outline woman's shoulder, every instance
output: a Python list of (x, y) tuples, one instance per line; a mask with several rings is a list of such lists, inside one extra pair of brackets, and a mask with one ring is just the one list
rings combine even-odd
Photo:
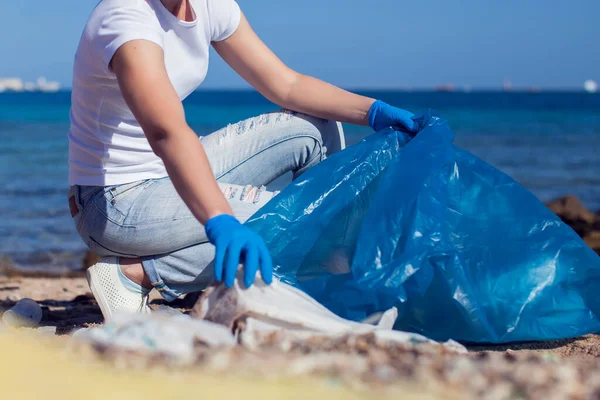
[(149, 11), (154, 9), (154, 3), (150, 0), (101, 0), (96, 7), (96, 10), (100, 10), (125, 9), (138, 9), (144, 11)]
[(158, 22), (156, 13), (154, 6), (150, 0), (101, 0), (92, 13), (88, 21), (87, 25), (93, 29), (97, 29), (110, 23), (124, 19), (132, 20), (149, 23)]
[(84, 61), (87, 69), (96, 63), (106, 74), (109, 70), (108, 66), (118, 48), (128, 41), (139, 39), (152, 41), (162, 47), (164, 33), (152, 4), (153, 0), (101, 0), (92, 13), (86, 25), (77, 50), (75, 69), (79, 66), (77, 60)]

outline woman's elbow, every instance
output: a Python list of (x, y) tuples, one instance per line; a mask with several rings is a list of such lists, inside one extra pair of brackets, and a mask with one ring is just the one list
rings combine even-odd
[(160, 127), (154, 127), (150, 128), (144, 129), (144, 132), (149, 143), (153, 151), (158, 157), (163, 158), (166, 150), (170, 145), (173, 141), (177, 140), (178, 132), (181, 132), (181, 129), (176, 129)]
[(165, 148), (168, 146), (169, 138), (169, 134), (163, 131), (149, 131), (145, 132), (146, 136), (152, 150), (156, 155), (162, 159), (165, 152)]
[(267, 99), (280, 106), (288, 109), (291, 105), (291, 101), (293, 97), (294, 88), (302, 75), (294, 71), (290, 70), (290, 71), (277, 79), (273, 79), (272, 84), (267, 85), (267, 89), (263, 94)]

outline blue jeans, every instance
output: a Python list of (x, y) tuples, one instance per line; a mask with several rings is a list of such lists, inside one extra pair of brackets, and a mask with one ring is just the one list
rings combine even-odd
[[(214, 257), (214, 248), (208, 241), (203, 226), (191, 213), (176, 191), (170, 179), (166, 177), (106, 187), (74, 186), (70, 188), (71, 208), (76, 207), (74, 219), (78, 232), (90, 249), (100, 256), (113, 256), (142, 259), (143, 267), (153, 285), (168, 302), (183, 294), (202, 290), (213, 282), (213, 267), (208, 268)], [(259, 116), (231, 125), (201, 139), (217, 181), (238, 219), (243, 223), (272, 198), (274, 193), (265, 190), (265, 185), (291, 171), (294, 178), (324, 159), (329, 147), (330, 154), (344, 147), (342, 124), (288, 111), (280, 111)]]

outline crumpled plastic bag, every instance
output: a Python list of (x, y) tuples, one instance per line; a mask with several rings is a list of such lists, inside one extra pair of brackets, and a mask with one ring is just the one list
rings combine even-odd
[[(356, 338), (362, 335), (372, 335), (376, 343), (387, 345), (397, 345), (438, 344), (422, 335), (392, 330), (398, 314), (396, 308), (391, 308), (383, 313), (371, 316), (370, 321), (359, 323), (340, 318), (297, 288), (275, 280), (269, 285), (257, 279), (251, 287), (247, 288), (241, 284), (243, 280), (243, 272), (239, 271), (234, 285), (230, 288), (222, 284), (205, 290), (202, 297), (196, 304), (190, 315), (195, 318), (225, 326), (235, 332), (238, 342), (249, 349), (255, 350), (267, 343), (272, 344), (278, 341), (283, 348), (290, 348), (291, 342), (302, 343), (308, 346), (316, 340), (325, 340), (333, 342), (343, 337), (351, 337)], [(447, 351), (466, 352), (465, 348), (454, 341), (446, 341), (443, 345)]]
[(119, 348), (139, 352), (143, 354), (163, 354), (171, 357), (174, 362), (189, 363), (195, 359), (194, 347), (196, 343), (203, 343), (210, 347), (230, 348), (236, 345), (235, 339), (228, 328), (211, 322), (194, 319), (177, 311), (163, 306), (161, 310), (147, 314), (117, 313), (110, 321), (99, 327), (83, 328), (73, 333), (73, 339), (80, 342), (109, 347), (113, 346)]
[(281, 280), (301, 289), (341, 317), (357, 321), (395, 306), (399, 311), (395, 329), (415, 332), (440, 341), (451, 339), (467, 342), (493, 343), (546, 340), (572, 337), (600, 330), (600, 259), (582, 240), (531, 193), (508, 176), (468, 152), (453, 145), (454, 136), (446, 121), (432, 112), (419, 118), (420, 131), (414, 138), (403, 132), (388, 130), (371, 135), (358, 144), (334, 155), (301, 176), (251, 218), (247, 224), (264, 238), (276, 264), (275, 274)]
[[(294, 343), (309, 346), (316, 341), (334, 342), (343, 337), (356, 339), (362, 335), (372, 335), (372, 341), (379, 346), (415, 345), (426, 344), (444, 347), (445, 351), (465, 354), (467, 349), (454, 341), (438, 344), (418, 334), (391, 330), (398, 313), (395, 307), (377, 316), (378, 324), (358, 323), (340, 318), (298, 289), (275, 280), (269, 286), (259, 279), (249, 288), (242, 286), (244, 272), (240, 271), (233, 287), (229, 288), (222, 284), (208, 288), (194, 307), (190, 316), (165, 306), (159, 306), (159, 310), (146, 314), (118, 313), (102, 326), (80, 329), (73, 334), (73, 341), (92, 345), (102, 348), (110, 348), (131, 351), (141, 355), (166, 355), (170, 361), (182, 365), (194, 363), (198, 356), (197, 348), (210, 348), (213, 354), (234, 354), (227, 352), (239, 344), (252, 351), (258, 351), (264, 346), (278, 345), (281, 351), (289, 351)], [(221, 361), (215, 360), (216, 364), (223, 365)]]

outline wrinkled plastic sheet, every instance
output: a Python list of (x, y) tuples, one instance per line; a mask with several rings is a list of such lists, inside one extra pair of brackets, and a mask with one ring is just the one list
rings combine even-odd
[(170, 357), (173, 361), (188, 364), (195, 360), (194, 346), (198, 343), (202, 343), (209, 347), (216, 348), (230, 348), (236, 345), (235, 339), (228, 328), (211, 322), (194, 319), (175, 310), (163, 306), (161, 310), (146, 314), (117, 313), (110, 321), (99, 327), (83, 328), (73, 333), (73, 339), (79, 342), (92, 344), (101, 347), (122, 349), (149, 355), (156, 354), (162, 354)]
[(453, 339), (465, 342), (494, 343), (559, 339), (595, 332), (600, 329), (600, 258), (586, 246), (573, 230), (564, 224), (531, 193), (508, 176), (468, 152), (453, 145), (454, 136), (445, 120), (432, 112), (419, 119), (420, 131), (414, 138), (403, 132), (388, 130), (373, 134), (358, 144), (332, 156), (301, 176), (246, 222), (265, 239), (274, 259), (278, 278), (302, 290), (341, 317), (357, 321), (395, 306), (400, 313), (394, 329), (413, 332), (441, 341)]
[[(258, 279), (250, 288), (243, 287), (243, 273), (240, 271), (233, 287), (229, 288), (222, 284), (205, 291), (201, 299), (195, 306), (190, 315), (195, 318), (229, 328), (234, 331), (240, 343), (250, 349), (257, 349), (266, 343), (276, 341), (282, 343), (308, 343), (319, 338), (326, 341), (334, 341), (342, 337), (357, 337), (370, 334), (378, 344), (401, 345), (438, 344), (419, 334), (392, 330), (398, 314), (395, 307), (373, 316), (372, 321), (354, 322), (340, 318), (300, 290), (289, 285), (275, 280), (270, 286)], [(447, 351), (466, 352), (464, 347), (453, 341), (447, 341), (443, 345)]]
[(185, 365), (195, 362), (199, 349), (206, 348), (229, 354), (238, 344), (249, 350), (258, 351), (264, 346), (268, 348), (275, 346), (283, 352), (288, 351), (295, 345), (310, 346), (316, 342), (333, 343), (343, 338), (351, 342), (370, 334), (373, 346), (417, 346), (425, 344), (448, 352), (465, 353), (467, 349), (452, 340), (440, 345), (418, 334), (392, 330), (398, 312), (394, 307), (377, 317), (377, 324), (359, 323), (340, 318), (298, 289), (275, 280), (270, 286), (258, 279), (250, 288), (242, 287), (243, 274), (241, 270), (233, 287), (229, 288), (222, 284), (207, 289), (189, 316), (165, 306), (149, 314), (117, 314), (103, 326), (81, 329), (73, 335), (75, 341), (103, 348), (126, 350), (143, 355), (165, 355), (173, 362)]

